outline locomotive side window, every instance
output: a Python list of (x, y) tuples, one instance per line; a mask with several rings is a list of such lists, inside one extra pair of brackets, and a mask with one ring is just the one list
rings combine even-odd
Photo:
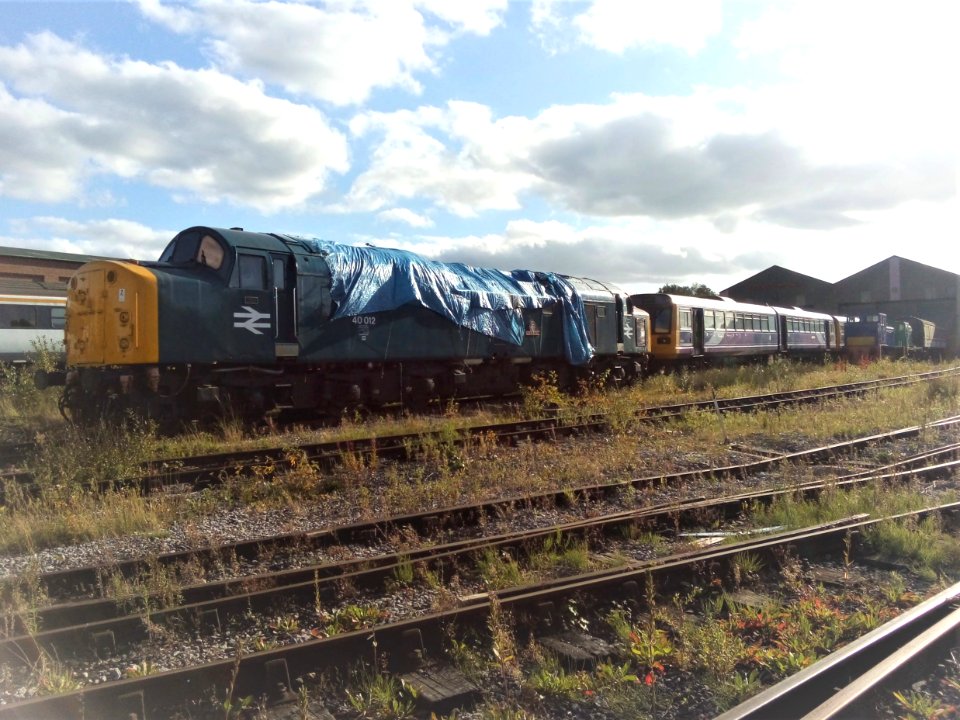
[(257, 255), (251, 255), (239, 254), (239, 273), (240, 287), (245, 289), (258, 290), (266, 290), (266, 263), (264, 257)]
[(284, 290), (286, 286), (286, 282), (285, 261), (280, 258), (273, 258), (272, 262), (273, 270), (273, 277), (274, 287), (279, 290)]

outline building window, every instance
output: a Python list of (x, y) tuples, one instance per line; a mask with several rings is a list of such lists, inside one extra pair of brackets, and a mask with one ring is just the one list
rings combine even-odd
[(7, 278), (29, 280), (36, 282), (42, 282), (45, 280), (45, 276), (26, 273), (8, 272), (0, 272), (0, 277)]

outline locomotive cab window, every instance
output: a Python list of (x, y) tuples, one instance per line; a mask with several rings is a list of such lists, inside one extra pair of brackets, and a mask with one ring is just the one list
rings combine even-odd
[(200, 242), (196, 258), (197, 262), (216, 270), (220, 269), (222, 265), (224, 257), (224, 249), (216, 239), (209, 235), (204, 235)]
[(164, 249), (159, 262), (183, 265), (196, 264), (218, 271), (223, 267), (226, 256), (225, 248), (218, 239), (211, 235), (195, 231), (181, 233)]
[(654, 333), (660, 334), (663, 333), (668, 333), (671, 331), (672, 323), (672, 308), (664, 308), (656, 312), (654, 319)]
[(241, 288), (253, 290), (266, 290), (266, 262), (264, 257), (256, 255), (239, 254), (239, 282)]

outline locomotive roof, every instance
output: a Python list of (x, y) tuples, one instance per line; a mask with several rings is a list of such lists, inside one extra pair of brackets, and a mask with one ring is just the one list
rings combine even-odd
[(229, 245), (235, 247), (241, 247), (278, 252), (289, 252), (288, 244), (279, 235), (246, 231), (241, 228), (232, 228), (228, 229), (197, 226), (182, 232), (200, 229), (218, 235)]
[(614, 295), (618, 294), (625, 297), (627, 296), (622, 290), (608, 283), (601, 282), (591, 278), (586, 278), (562, 275), (562, 277), (575, 288), (577, 292), (584, 300), (593, 301), (611, 302)]
[[(337, 306), (331, 319), (392, 310), (408, 304), (421, 305), (463, 327), (518, 345), (523, 344), (525, 328), (521, 310), (557, 304), (563, 307), (565, 354), (574, 365), (589, 361), (593, 351), (584, 325), (582, 300), (577, 287), (560, 276), (524, 270), (504, 271), (436, 261), (407, 251), (371, 246), (356, 246), (279, 234), (247, 232), (240, 228), (229, 229), (195, 226), (180, 232), (173, 242), (182, 235), (211, 234), (232, 247), (321, 256), (331, 275), (330, 297)], [(606, 288), (602, 284), (584, 280), (591, 292), (601, 292), (594, 287)]]
[(682, 305), (716, 310), (748, 312), (759, 314), (773, 314), (774, 310), (770, 306), (745, 303), (723, 297), (719, 298), (707, 298), (691, 296), (675, 295), (663, 293), (643, 293), (630, 296), (636, 304), (663, 305)]

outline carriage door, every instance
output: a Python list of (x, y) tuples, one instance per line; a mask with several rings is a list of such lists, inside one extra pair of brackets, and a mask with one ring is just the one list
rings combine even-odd
[(274, 339), (277, 358), (296, 358), (299, 353), (296, 329), (297, 322), (296, 313), (296, 276), (293, 256), (272, 254), (271, 258), (272, 268), (274, 313), (276, 320), (274, 331)]
[(704, 355), (705, 338), (704, 340), (705, 330), (703, 312), (703, 308), (692, 308), (692, 323), (694, 356), (700, 356)]

